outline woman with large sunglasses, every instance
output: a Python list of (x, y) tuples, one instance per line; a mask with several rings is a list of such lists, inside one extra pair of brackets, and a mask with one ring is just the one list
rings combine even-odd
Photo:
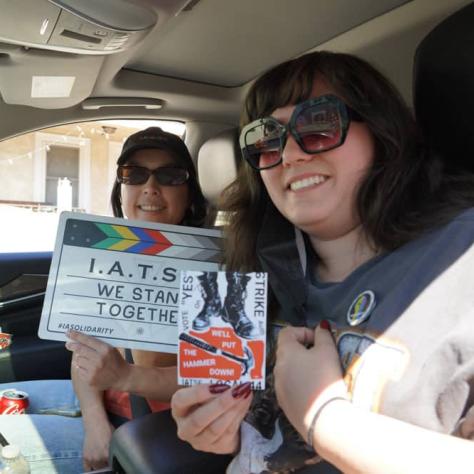
[[(75, 474), (105, 467), (108, 463), (108, 448), (114, 428), (138, 413), (132, 409), (129, 393), (133, 394), (133, 408), (142, 413), (166, 409), (172, 394), (177, 388), (176, 355), (136, 350), (130, 351), (118, 350), (94, 337), (71, 331), (66, 347), (73, 352), (71, 371), (72, 385), (70, 380), (43, 380), (6, 384), (2, 388), (16, 388), (30, 394), (30, 405), (27, 415), (1, 417), (0, 431), (11, 444), (18, 444), (29, 462), (32, 473), (48, 473)], [(131, 135), (125, 142), (117, 164), (117, 178), (111, 194), (111, 205), (115, 216), (152, 222), (202, 227), (206, 216), (206, 204), (198, 183), (192, 159), (183, 141), (177, 136), (154, 126)]]
[(268, 271), (273, 301), (270, 305), (268, 389), (250, 396), (247, 389), (204, 385), (178, 390), (171, 400), (179, 436), (203, 451), (235, 454), (227, 474), (302, 472), (308, 473), (471, 472), (474, 446), (468, 439), (474, 438), (474, 338), (472, 284), (474, 280), (474, 177), (444, 166), (440, 158), (424, 150), (413, 117), (392, 85), (369, 64), (351, 55), (316, 51), (280, 65), (263, 75), (253, 85), (244, 104), (240, 145), (244, 159), (237, 178), (226, 191), (223, 206), (229, 217), (225, 258), (228, 270)]

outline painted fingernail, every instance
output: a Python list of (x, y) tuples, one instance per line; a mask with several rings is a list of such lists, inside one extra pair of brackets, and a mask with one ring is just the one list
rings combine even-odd
[(319, 324), (320, 328), (330, 331), (331, 329), (331, 327), (329, 321), (324, 319), (325, 320), (321, 320)]
[(251, 390), (251, 382), (249, 382), (239, 385), (232, 390), (232, 396), (235, 398), (240, 398), (245, 397), (246, 399)]
[(224, 384), (213, 384), (209, 386), (209, 389), (210, 393), (215, 394), (223, 393), (224, 392), (229, 389), (230, 389), (230, 385)]

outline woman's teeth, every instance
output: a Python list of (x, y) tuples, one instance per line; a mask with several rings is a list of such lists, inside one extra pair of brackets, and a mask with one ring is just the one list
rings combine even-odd
[(317, 184), (315, 185), (320, 184), (324, 182), (327, 178), (326, 176), (318, 175), (319, 176), (315, 176), (296, 181), (292, 182), (290, 185), (291, 190), (295, 190), (294, 191), (302, 189)]
[(162, 210), (163, 210), (163, 208), (158, 206), (148, 205), (140, 205), (138, 206), (142, 211), (151, 212), (158, 212)]

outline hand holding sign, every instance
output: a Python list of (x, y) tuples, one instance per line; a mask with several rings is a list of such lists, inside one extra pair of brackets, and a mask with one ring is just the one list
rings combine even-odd
[(182, 269), (211, 271), (217, 269), (220, 258), (221, 235), (219, 231), (181, 226), (143, 222), (73, 213), (62, 213), (61, 215), (42, 316), (38, 333), (41, 338), (66, 341), (66, 330), (74, 330), (97, 337), (113, 346), (172, 353), (176, 353), (178, 340), (177, 325), (179, 276)]
[(99, 390), (113, 389), (122, 390), (127, 385), (126, 381), (129, 376), (131, 370), (131, 366), (124, 359), (118, 350), (94, 337), (88, 336), (75, 331), (68, 331), (67, 336), (70, 340), (66, 344), (66, 348), (73, 352), (73, 366), (81, 378), (89, 385)]

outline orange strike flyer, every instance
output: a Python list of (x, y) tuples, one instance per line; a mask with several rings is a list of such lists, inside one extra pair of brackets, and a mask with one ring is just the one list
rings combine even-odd
[(267, 273), (257, 273), (182, 271), (180, 283), (178, 328), (179, 334), (178, 365), (178, 384), (187, 386), (199, 383), (226, 383), (230, 385), (251, 382), (253, 390), (263, 390), (265, 385), (266, 312), (267, 308)]

